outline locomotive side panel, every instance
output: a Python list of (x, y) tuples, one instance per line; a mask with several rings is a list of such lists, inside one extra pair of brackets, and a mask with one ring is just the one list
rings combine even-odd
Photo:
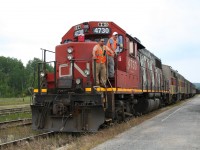
[(135, 88), (139, 89), (140, 87), (139, 83), (140, 79), (139, 81), (140, 68), (138, 58), (139, 57), (135, 58), (129, 55), (129, 51), (126, 51), (127, 56), (126, 59), (126, 64), (124, 64), (126, 71), (123, 71), (119, 69), (116, 70), (117, 78), (117, 84), (115, 84), (119, 87), (124, 88), (132, 88), (137, 89)]
[(142, 77), (142, 83), (143, 90), (151, 92), (161, 92), (162, 89), (163, 91), (163, 78), (161, 65), (162, 65), (160, 60), (147, 50), (143, 49), (141, 49), (139, 54), (140, 60), (141, 69)]

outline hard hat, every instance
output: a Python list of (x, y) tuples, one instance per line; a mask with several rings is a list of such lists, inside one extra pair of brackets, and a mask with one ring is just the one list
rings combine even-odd
[(113, 32), (112, 36), (113, 35), (118, 35), (118, 33), (117, 32)]

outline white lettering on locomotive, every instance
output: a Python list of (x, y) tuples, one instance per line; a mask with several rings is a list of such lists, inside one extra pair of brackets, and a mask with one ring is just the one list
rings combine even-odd
[[(87, 77), (87, 76), (81, 68), (75, 63), (74, 62), (74, 66), (79, 72), (80, 74), (81, 72), (81, 75), (85, 76), (83, 77)], [(90, 70), (89, 65), (89, 63), (86, 63), (86, 69)]]
[(108, 27), (109, 25), (109, 23), (105, 22), (99, 22), (98, 25), (100, 27)]
[(108, 28), (102, 28), (98, 27), (100, 28), (95, 28), (93, 29), (93, 33), (98, 34), (109, 34), (110, 33), (110, 29)]
[(74, 30), (80, 30), (81, 29), (81, 25), (76, 25), (74, 28)]
[(60, 64), (59, 67), (59, 77), (63, 77), (72, 76), (72, 68), (71, 65), (72, 67), (71, 63), (69, 67), (69, 64)]
[[(59, 77), (73, 76), (72, 75), (72, 64), (71, 62), (69, 67), (69, 64), (60, 64), (59, 67)], [(87, 77), (87, 76), (81, 68), (75, 63), (74, 62), (74, 67), (82, 76)], [(89, 63), (86, 63), (86, 69), (90, 70), (90, 68)]]

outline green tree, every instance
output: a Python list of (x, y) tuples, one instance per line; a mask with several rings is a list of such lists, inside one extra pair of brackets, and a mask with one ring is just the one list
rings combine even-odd
[(24, 79), (24, 69), (25, 69), (21, 60), (18, 60), (14, 58), (6, 57), (1, 56), (0, 59), (0, 95), (2, 97), (19, 96), (23, 93)]
[[(42, 60), (38, 59), (39, 58), (34, 58), (33, 60), (29, 60), (26, 66), (26, 70), (25, 73), (27, 84), (27, 88), (31, 87), (32, 88), (36, 88), (38, 83), (38, 63), (43, 63)], [(54, 69), (50, 64), (46, 64), (46, 71), (49, 72), (53, 72), (54, 70)], [(40, 66), (43, 67), (43, 65)]]
[[(29, 93), (27, 89), (30, 87), (34, 87), (33, 88), (37, 87), (37, 83), (38, 79), (37, 75), (38, 63), (42, 63), (41, 59), (35, 58), (33, 60), (29, 60), (29, 61), (25, 68), (22, 63), (21, 60), (18, 60), (15, 58), (6, 57), (0, 56), (0, 97), (13, 97), (24, 96), (24, 94), (28, 94)], [(46, 71), (49, 72), (53, 72), (53, 70), (54, 70), (52, 66), (48, 64), (46, 64)]]

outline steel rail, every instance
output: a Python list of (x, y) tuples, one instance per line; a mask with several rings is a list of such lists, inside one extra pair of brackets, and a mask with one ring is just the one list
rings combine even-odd
[(10, 109), (1, 109), (0, 112), (0, 116), (11, 114), (20, 113), (26, 113), (31, 112), (30, 108), (12, 108)]
[[(0, 129), (4, 129), (9, 127), (18, 126), (29, 125), (33, 122), (31, 120), (33, 119), (29, 118), (25, 118), (23, 119), (13, 120), (2, 122), (0, 122)], [(17, 125), (14, 125), (15, 124)]]

